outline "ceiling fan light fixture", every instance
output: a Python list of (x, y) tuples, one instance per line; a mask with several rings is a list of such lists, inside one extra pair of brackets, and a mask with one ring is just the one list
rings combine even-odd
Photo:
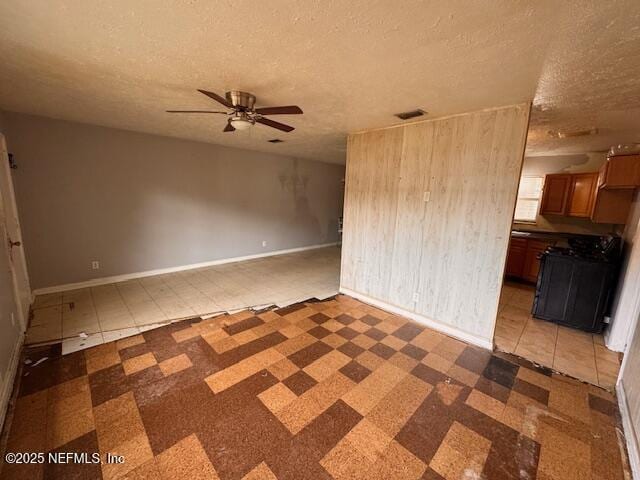
[(237, 130), (245, 130), (249, 128), (254, 125), (255, 121), (243, 112), (241, 112), (232, 116), (229, 121), (232, 126)]

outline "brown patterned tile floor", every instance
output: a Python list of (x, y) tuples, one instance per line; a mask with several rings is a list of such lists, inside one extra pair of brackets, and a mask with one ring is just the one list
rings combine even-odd
[(18, 388), (17, 400), (9, 418), (7, 452), (74, 452), (91, 461), (94, 452), (123, 456), (122, 463), (3, 464), (1, 479), (79, 478), (222, 479), (535, 479), (623, 479), (626, 461), (618, 439), (620, 420), (614, 397), (607, 392), (504, 354), (492, 354), (344, 296), (327, 301), (302, 303), (275, 311), (247, 312), (205, 320), (185, 321), (61, 357), (59, 345), (26, 352), (31, 359), (50, 357), (38, 366), (25, 366)]

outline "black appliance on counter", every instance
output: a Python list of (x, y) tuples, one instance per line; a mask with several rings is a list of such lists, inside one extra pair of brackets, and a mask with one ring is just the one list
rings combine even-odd
[(569, 248), (550, 247), (542, 254), (532, 313), (534, 317), (590, 332), (601, 332), (604, 327), (604, 317), (607, 313), (616, 283), (620, 257), (621, 241), (620, 237), (606, 236), (604, 237), (582, 237), (568, 239)]

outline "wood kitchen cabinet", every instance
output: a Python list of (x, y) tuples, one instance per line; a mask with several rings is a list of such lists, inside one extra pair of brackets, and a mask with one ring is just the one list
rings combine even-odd
[(527, 239), (519, 238), (511, 238), (508, 252), (506, 270), (506, 274), (507, 276), (520, 278), (523, 275), (527, 244)]
[(618, 155), (609, 157), (600, 169), (598, 181), (598, 188), (615, 189), (634, 189), (640, 186), (640, 155)]
[(595, 223), (603, 223), (622, 224), (626, 223), (631, 207), (636, 188), (640, 186), (640, 155), (620, 155), (609, 157), (599, 171), (596, 195), (590, 218)]
[(532, 239), (512, 237), (510, 242), (505, 273), (506, 276), (516, 278), (534, 283), (536, 282), (540, 266), (540, 261), (538, 257), (550, 246), (554, 245), (555, 242), (546, 240)]
[(598, 189), (597, 194), (591, 216), (592, 223), (626, 224), (631, 207), (635, 191), (634, 189)]
[(597, 191), (598, 173), (595, 172), (591, 173), (571, 174), (569, 193), (567, 204), (567, 216), (578, 217), (590, 217), (594, 204)]
[(527, 246), (524, 267), (522, 278), (527, 281), (535, 283), (537, 280), (538, 274), (540, 267), (540, 261), (539, 257), (552, 243), (546, 241), (536, 240), (527, 240)]
[(547, 174), (545, 178), (540, 210), (540, 215), (565, 215), (571, 184), (571, 174)]
[(546, 175), (544, 186), (540, 212), (541, 215), (560, 215), (578, 217), (590, 217), (592, 212), (596, 194), (598, 181), (598, 172), (591, 173), (569, 174), (554, 174)]

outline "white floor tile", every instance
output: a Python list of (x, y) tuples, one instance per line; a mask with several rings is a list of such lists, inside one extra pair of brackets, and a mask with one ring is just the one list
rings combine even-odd
[(78, 337), (63, 340), (62, 345), (62, 353), (63, 355), (71, 353), (105, 343), (102, 332), (101, 332), (86, 336), (86, 338)]
[(133, 328), (128, 328), (110, 331), (104, 331), (103, 334), (104, 342), (106, 343), (128, 337), (136, 335), (140, 333), (140, 329), (137, 327), (131, 327)]
[(339, 284), (340, 250), (334, 247), (323, 249), (233, 263), (136, 279), (123, 282), (37, 297), (34, 305), (41, 307), (34, 310), (35, 315), (27, 334), (27, 343), (41, 343), (84, 332), (90, 335), (85, 339), (76, 337), (63, 340), (63, 352), (67, 353), (162, 326), (178, 319), (202, 316), (215, 316), (227, 311), (237, 311), (249, 308), (261, 309), (272, 305), (285, 306), (314, 297), (321, 299), (333, 296), (337, 293)]

